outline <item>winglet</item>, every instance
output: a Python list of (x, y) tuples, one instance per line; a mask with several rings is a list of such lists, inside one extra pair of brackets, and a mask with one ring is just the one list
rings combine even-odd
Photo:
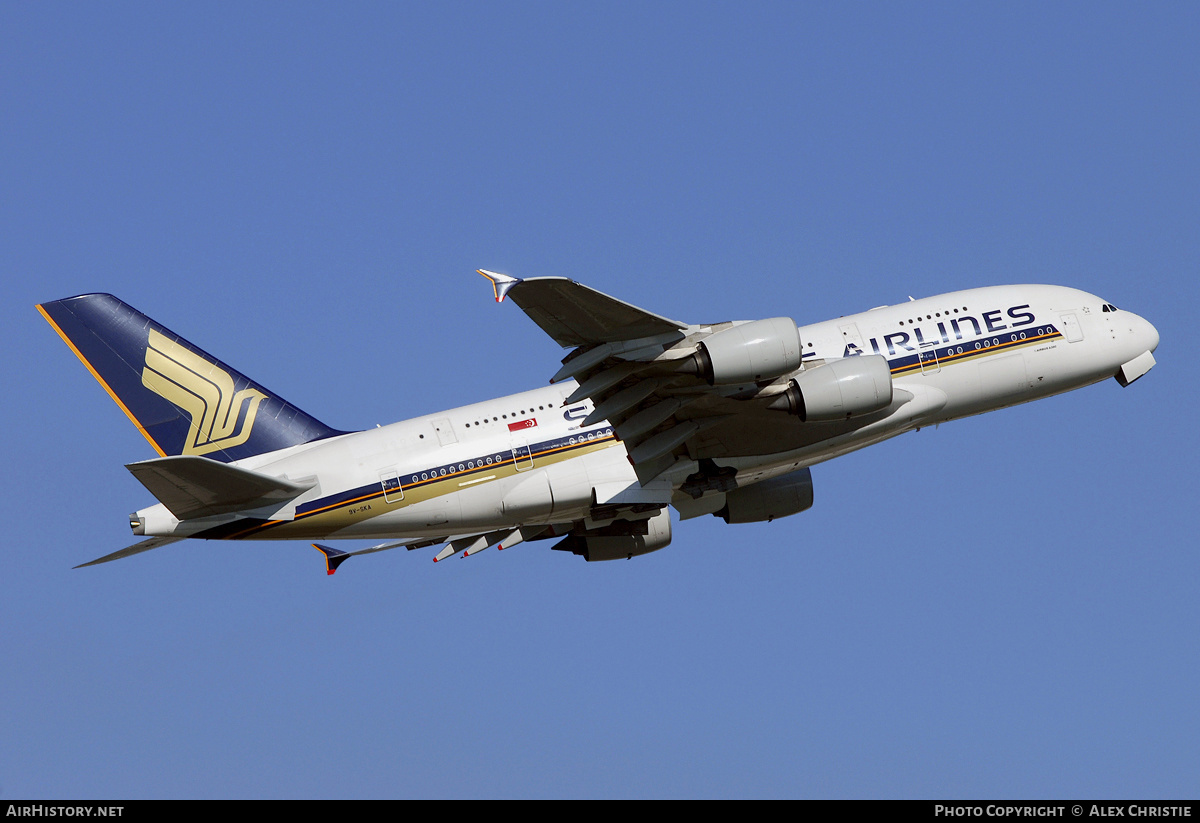
[(517, 278), (502, 274), (481, 269), (476, 271), (489, 280), (492, 284), (495, 296), (496, 302), (503, 302), (505, 296), (514, 286), (522, 282), (521, 278)]
[(312, 546), (325, 555), (327, 567), (327, 575), (333, 575), (341, 564), (351, 556), (351, 554), (334, 548), (314, 543)]

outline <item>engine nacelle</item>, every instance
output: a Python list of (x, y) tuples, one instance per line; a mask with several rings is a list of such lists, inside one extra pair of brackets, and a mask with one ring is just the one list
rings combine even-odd
[(554, 550), (570, 551), (585, 558), (589, 562), (630, 558), (655, 551), (668, 545), (671, 540), (670, 516), (668, 509), (664, 508), (648, 520), (630, 521), (617, 521), (605, 528), (580, 535), (570, 535), (554, 546)]
[(704, 339), (693, 357), (692, 372), (703, 378), (711, 385), (735, 385), (773, 379), (796, 370), (800, 365), (802, 353), (798, 329), (791, 318), (781, 317), (744, 323), (716, 333)]
[(713, 514), (730, 524), (769, 521), (805, 511), (813, 505), (814, 496), (810, 470), (806, 468), (726, 493), (726, 505)]
[(790, 381), (789, 388), (771, 404), (771, 408), (782, 409), (799, 416), (804, 422), (837, 421), (887, 408), (893, 402), (893, 390), (889, 363), (882, 355), (862, 355), (835, 360), (802, 373)]

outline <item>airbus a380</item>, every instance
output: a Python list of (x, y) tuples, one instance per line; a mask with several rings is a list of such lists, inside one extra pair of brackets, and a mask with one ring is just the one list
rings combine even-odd
[(712, 514), (732, 523), (763, 521), (803, 512), (814, 502), (810, 466), (912, 430), (1061, 393), (1113, 377), (1125, 387), (1151, 369), (1160, 335), (1148, 321), (1081, 290), (1043, 285), (987, 287), (926, 298), (800, 327), (789, 317), (697, 325), (671, 320), (558, 276), (521, 279), (483, 270), (499, 303), (508, 297), (568, 353), (547, 387), (363, 431), (340, 431), (327, 426), (109, 294), (89, 294), (41, 304), (37, 308), (160, 455), (126, 467), (161, 502), (130, 515), (130, 527), (144, 541), (82, 565), (108, 562), (184, 539), (285, 540), (381, 539), (387, 542), (348, 553), (319, 543), (329, 575), (350, 556), (400, 547), (442, 546), (434, 560), (545, 539), (590, 561), (628, 558), (661, 549), (671, 541), (670, 506), (682, 520)]

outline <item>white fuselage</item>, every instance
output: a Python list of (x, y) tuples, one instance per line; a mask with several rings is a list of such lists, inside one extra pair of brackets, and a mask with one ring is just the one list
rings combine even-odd
[[(316, 485), (284, 510), (247, 519), (242, 513), (179, 522), (160, 505), (142, 511), (148, 535), (208, 536), (243, 539), (380, 538), (450, 535), (588, 518), (598, 504), (671, 503), (671, 493), (695, 465), (683, 466), (647, 485), (640, 484), (621, 442), (606, 421), (583, 428), (580, 423), (592, 409), (591, 401), (564, 402), (578, 385), (570, 380), (551, 386), (249, 458), (236, 465), (291, 480), (316, 477)], [(723, 457), (721, 464), (736, 469), (739, 486), (809, 466), (913, 429), (1057, 394), (1112, 377), (1123, 365), (1158, 346), (1158, 334), (1147, 321), (1082, 291), (1054, 286), (1025, 285), (973, 289), (881, 308), (799, 328), (805, 366), (846, 357), (881, 354), (889, 361), (897, 401), (861, 425), (797, 449)]]

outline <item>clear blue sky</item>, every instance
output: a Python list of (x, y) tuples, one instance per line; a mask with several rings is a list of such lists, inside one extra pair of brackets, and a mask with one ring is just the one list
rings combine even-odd
[[(0, 608), (0, 797), (681, 796), (893, 797), (1196, 797), (1200, 792), (1200, 564), (1195, 533), (1197, 368), (1191, 356), (1200, 254), (1200, 6), (1186, 3), (1003, 3), (254, 4), (4, 3), (0, 8), (0, 263), (3, 280), (4, 579)], [(1151, 319), (1162, 335), (1156, 370), (1126, 391), (1113, 383), (920, 432), (814, 468), (816, 507), (774, 524), (732, 527), (712, 518), (678, 524), (671, 547), (633, 561), (591, 565), (535, 545), (434, 565), (429, 551), (356, 557), (332, 578), (305, 543), (186, 543), (97, 568), (70, 567), (132, 543), (124, 516), (152, 501), (122, 465), (154, 453), (33, 309), (35, 303), (89, 291), (111, 291), (334, 427), (363, 428), (544, 384), (563, 353), (512, 305), (494, 303), (477, 266), (524, 276), (565, 275), (668, 316), (699, 323), (790, 314), (801, 324), (964, 287), (1042, 281), (1082, 288)]]

